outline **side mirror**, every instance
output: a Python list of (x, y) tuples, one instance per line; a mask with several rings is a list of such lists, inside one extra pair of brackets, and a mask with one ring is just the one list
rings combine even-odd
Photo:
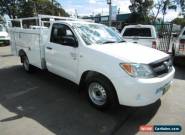
[(78, 42), (74, 39), (76, 38), (72, 37), (64, 36), (63, 39), (63, 45), (71, 46), (74, 47), (78, 47)]

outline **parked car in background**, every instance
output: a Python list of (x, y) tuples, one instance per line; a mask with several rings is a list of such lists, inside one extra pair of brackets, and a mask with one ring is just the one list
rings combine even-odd
[(173, 45), (172, 52), (174, 57), (185, 57), (185, 27), (184, 27), (181, 32), (177, 39), (174, 43)]
[[(29, 72), (33, 69), (33, 65), (41, 69), (46, 69), (55, 74), (70, 80), (78, 85), (80, 89), (86, 92), (90, 103), (98, 109), (105, 109), (117, 103), (129, 106), (144, 106), (156, 102), (169, 88), (173, 79), (175, 71), (174, 67), (172, 65), (169, 55), (160, 51), (136, 44), (128, 42), (125, 42), (121, 35), (104, 25), (76, 20), (72, 21), (57, 17), (58, 21), (52, 21), (50, 26), (46, 29), (41, 26), (40, 29), (32, 29), (28, 26), (27, 29), (20, 27), (10, 28), (12, 54), (19, 56), (25, 70)], [(39, 24), (43, 24), (41, 18), (41, 17), (46, 18), (44, 15), (30, 19), (40, 20)], [(21, 23), (28, 21), (25, 19), (20, 19), (24, 21), (16, 20)], [(27, 25), (31, 25), (29, 22)]]
[(121, 33), (121, 34), (123, 37), (125, 41), (132, 42), (134, 43), (143, 45), (149, 47), (157, 49), (159, 43), (156, 31), (154, 26), (152, 25), (142, 25), (138, 24), (140, 25), (129, 25), (124, 27)]
[(0, 25), (0, 43), (5, 43), (3, 44), (9, 45), (10, 39), (10, 37), (8, 33), (6, 28), (1, 24)]

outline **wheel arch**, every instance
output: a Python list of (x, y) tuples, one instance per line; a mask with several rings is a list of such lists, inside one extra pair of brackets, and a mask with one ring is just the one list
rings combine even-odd
[(22, 55), (23, 56), (27, 56), (25, 51), (22, 49), (21, 48), (18, 52), (18, 56), (20, 56), (21, 60), (22, 63), (23, 61)]
[(26, 55), (26, 52), (22, 49), (21, 48), (18, 52), (18, 54), (19, 56)]
[(118, 100), (118, 97), (117, 92), (113, 83), (111, 80), (112, 79), (108, 79), (110, 78), (108, 77), (104, 74), (96, 71), (88, 70), (86, 71), (84, 71), (81, 76), (79, 84), (79, 90), (81, 91), (82, 90), (83, 91), (85, 87), (85, 83), (87, 79), (87, 78), (91, 77), (95, 75), (99, 75), (102, 76), (108, 80), (114, 89), (114, 91), (116, 95), (116, 96)]

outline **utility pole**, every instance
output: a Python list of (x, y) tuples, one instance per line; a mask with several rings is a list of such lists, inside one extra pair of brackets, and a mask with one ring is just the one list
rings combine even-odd
[(75, 17), (77, 20), (78, 17), (78, 13), (76, 8), (75, 10)]
[(118, 16), (120, 13), (120, 7), (118, 10)]
[(111, 0), (107, 0), (107, 4), (109, 5), (109, 26), (113, 25), (112, 24), (112, 1)]
[(37, 10), (36, 4), (33, 0), (34, 8), (34, 13), (36, 17), (38, 15)]

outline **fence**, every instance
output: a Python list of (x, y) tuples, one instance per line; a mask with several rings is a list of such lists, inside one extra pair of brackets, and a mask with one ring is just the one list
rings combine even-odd
[[(173, 43), (174, 45), (177, 38), (178, 34), (179, 34), (181, 29), (175, 30), (174, 29), (174, 24), (170, 23), (163, 23), (161, 24), (153, 24), (156, 29), (159, 41), (159, 44), (157, 49), (163, 51), (167, 53), (171, 53), (172, 51)], [(112, 25), (118, 29), (120, 31), (125, 27), (123, 26), (130, 25), (137, 25), (135, 24), (131, 24), (120, 22), (113, 22), (113, 24)], [(144, 25), (146, 25), (145, 23)]]
[(168, 24), (156, 24), (154, 25), (158, 34), (159, 40), (159, 45), (157, 49), (168, 53), (171, 53), (172, 48), (174, 40), (174, 38), (172, 34), (173, 26), (174, 25), (170, 23)]

